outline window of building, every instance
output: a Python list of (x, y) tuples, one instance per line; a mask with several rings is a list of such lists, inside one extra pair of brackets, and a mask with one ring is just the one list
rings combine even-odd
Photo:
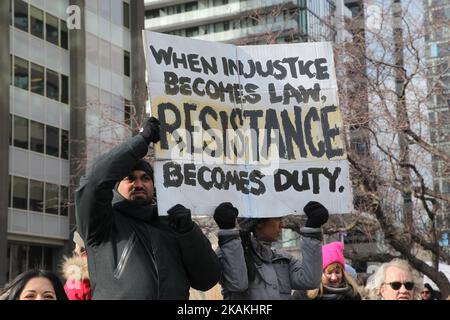
[(12, 145), (12, 140), (13, 136), (12, 132), (13, 128), (13, 123), (12, 118), (13, 120), (12, 114), (9, 114), (9, 145)]
[(145, 13), (145, 18), (148, 19), (156, 18), (160, 17), (160, 10), (158, 9), (153, 9), (151, 10), (147, 10)]
[(14, 70), (13, 65), (13, 57), (10, 53), (10, 85), (14, 84), (13, 83), (13, 73), (14, 75), (13, 70)]
[(25, 90), (28, 90), (29, 86), (29, 80), (28, 61), (25, 60), (17, 57), (14, 57), (14, 85)]
[(58, 214), (59, 201), (58, 192), (58, 185), (50, 183), (45, 183), (45, 212), (47, 213), (54, 214)]
[(131, 72), (130, 57), (130, 53), (128, 51), (124, 50), (124, 74), (129, 77), (130, 77)]
[(15, 115), (14, 118), (14, 146), (26, 149), (28, 149), (28, 120), (24, 118)]
[(11, 197), (12, 191), (11, 193), (12, 189), (12, 177), (13, 176), (9, 175), (9, 181), (8, 186), (9, 190), (8, 199), (8, 207), (11, 207)]
[(29, 184), (30, 182), (30, 193), (29, 206), (29, 210), (33, 211), (42, 212), (43, 210), (44, 193), (44, 189), (43, 182), (30, 179)]
[(223, 5), (228, 4), (228, 0), (214, 0), (213, 3), (214, 6), (219, 6)]
[(69, 100), (69, 80), (67, 76), (62, 74), (61, 75), (61, 102), (67, 104), (68, 104)]
[(34, 121), (30, 121), (30, 150), (41, 153), (44, 153), (44, 124)]
[(14, 176), (13, 179), (13, 208), (27, 210), (28, 194), (28, 179)]
[(21, 0), (15, 0), (14, 3), (14, 26), (19, 29), (24, 30), (22, 31), (28, 32), (28, 4), (25, 2)]
[(36, 93), (42, 95), (44, 95), (44, 67), (38, 65), (33, 63), (31, 63), (31, 80), (30, 84), (31, 88), (31, 92)]
[(55, 127), (47, 125), (46, 128), (46, 154), (49, 155), (57, 157), (59, 156), (59, 129)]
[(68, 49), (68, 30), (66, 21), (62, 20), (60, 20), (60, 46), (65, 49)]
[(199, 35), (199, 28), (197, 27), (193, 27), (191, 28), (187, 28), (186, 31), (186, 37), (193, 37)]
[(220, 32), (224, 31), (223, 30), (223, 25), (220, 21), (219, 23), (215, 23), (214, 26), (214, 31), (215, 33)]
[(60, 189), (60, 215), (63, 216), (68, 216), (69, 197), (69, 188), (66, 186), (61, 186)]
[(30, 30), (31, 34), (42, 39), (44, 39), (44, 16), (43, 11), (33, 6), (30, 6)]
[(44, 270), (52, 266), (48, 264), (46, 265), (44, 261), (44, 249), (50, 249), (38, 246), (29, 246), (28, 255), (28, 269), (44, 269)]
[(185, 6), (185, 11), (187, 12), (195, 10), (199, 9), (198, 8), (198, 2), (196, 1), (191, 1), (193, 2), (186, 3)]
[(20, 244), (10, 243), (8, 244), (9, 260), (9, 264), (7, 260), (8, 269), (7, 276), (8, 281), (10, 281), (20, 274), (26, 271), (34, 269), (38, 269), (51, 270), (53, 265), (53, 249), (49, 247), (39, 246), (35, 246)]
[(61, 129), (61, 158), (65, 159), (69, 159), (69, 132), (66, 130)]
[(56, 45), (59, 45), (59, 39), (58, 22), (58, 18), (54, 16), (47, 13), (46, 14), (46, 39), (47, 41)]
[(130, 11), (129, 4), (125, 2), (121, 2), (123, 3), (123, 26), (127, 28), (131, 27), (130, 26)]
[(46, 95), (47, 97), (58, 101), (59, 99), (59, 78), (58, 73), (55, 72), (47, 68), (46, 73)]
[(13, 1), (11, 0), (9, 0), (10, 4), (9, 9), (9, 22), (10, 26), (12, 26), (13, 8), (12, 10), (13, 6)]
[(124, 121), (127, 126), (131, 126), (131, 102), (129, 100), (125, 99), (124, 102)]

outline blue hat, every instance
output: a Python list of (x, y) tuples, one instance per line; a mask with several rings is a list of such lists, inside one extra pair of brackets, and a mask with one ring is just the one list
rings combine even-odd
[(351, 265), (347, 264), (345, 266), (345, 271), (349, 273), (356, 281), (357, 278), (357, 273), (356, 271)]

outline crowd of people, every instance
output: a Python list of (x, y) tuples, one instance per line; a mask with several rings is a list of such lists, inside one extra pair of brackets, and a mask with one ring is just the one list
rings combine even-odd
[(362, 283), (355, 271), (346, 261), (341, 241), (323, 245), (321, 226), (328, 222), (329, 211), (319, 202), (310, 201), (303, 209), (307, 219), (301, 231), (302, 241), (300, 248), (302, 259), (298, 259), (282, 250), (273, 249), (271, 244), (279, 238), (283, 225), (283, 217), (269, 218), (240, 218), (238, 209), (230, 202), (220, 203), (212, 214), (218, 227), (218, 249), (214, 251), (208, 239), (197, 224), (192, 219), (190, 209), (178, 204), (167, 211), (167, 216), (159, 216), (154, 197), (153, 168), (144, 159), (150, 144), (159, 142), (159, 123), (157, 119), (149, 118), (139, 134), (95, 160), (76, 192), (76, 212), (77, 228), (73, 239), (75, 247), (73, 256), (63, 259), (62, 274), (66, 281), (64, 286), (56, 273), (44, 270), (31, 270), (21, 274), (0, 291), (0, 300), (25, 300), (156, 299), (189, 299), (191, 288), (201, 291), (206, 291), (219, 285), (224, 299), (257, 300), (353, 300), (372, 299), (395, 300), (432, 300), (437, 298), (437, 294), (429, 284), (422, 284), (417, 274), (406, 261), (398, 259), (383, 264), (367, 280), (367, 284)]

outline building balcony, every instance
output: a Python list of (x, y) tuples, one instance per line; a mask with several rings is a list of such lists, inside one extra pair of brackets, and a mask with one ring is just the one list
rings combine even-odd
[[(287, 5), (296, 3), (296, 1), (276, 0), (271, 1), (265, 0), (253, 0), (255, 1), (240, 2), (236, 2), (225, 5), (195, 10), (187, 12), (159, 17), (150, 19), (146, 19), (145, 24), (146, 29), (159, 32), (165, 32), (192, 27), (215, 22), (216, 21), (222, 21), (242, 17), (244, 12), (267, 7), (270, 6), (280, 5), (286, 3)], [(163, 2), (161, 1), (148, 1), (151, 2)], [(166, 3), (164, 3), (166, 8)]]
[(144, 3), (145, 9), (153, 9), (170, 6), (175, 5), (183, 4), (184, 3), (190, 2), (193, 0), (144, 0)]
[(9, 208), (8, 211), (8, 233), (18, 234), (48, 238), (60, 239), (61, 240), (68, 240), (70, 232), (69, 227), (69, 218), (66, 216), (62, 216), (40, 213), (17, 209)]
[(276, 23), (272, 25), (268, 26), (255, 26), (224, 31), (195, 36), (191, 39), (196, 39), (203, 40), (221, 42), (230, 42), (234, 40), (246, 37), (250, 37), (258, 35), (262, 35), (270, 33), (277, 33), (282, 30), (297, 30), (298, 26), (297, 21), (291, 20), (284, 23)]

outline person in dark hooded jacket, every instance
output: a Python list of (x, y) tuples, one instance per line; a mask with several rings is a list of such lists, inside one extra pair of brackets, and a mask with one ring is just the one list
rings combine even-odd
[(149, 163), (142, 159), (147, 153), (150, 142), (158, 143), (160, 126), (158, 120), (152, 117), (146, 121), (140, 133), (129, 140), (96, 159), (86, 177), (81, 179), (79, 188), (76, 192), (76, 207), (77, 229), (85, 243), (88, 259), (88, 265), (93, 299), (188, 299), (190, 287), (203, 291), (210, 289), (218, 282), (220, 275), (220, 265), (209, 241), (197, 225), (192, 221), (190, 210), (180, 205), (175, 206), (168, 210), (168, 216), (158, 216), (157, 206), (151, 203), (153, 196), (153, 171)]
[(429, 283), (425, 283), (424, 286), (423, 290), (421, 292), (421, 299), (424, 300), (438, 300), (437, 294), (436, 293)]

